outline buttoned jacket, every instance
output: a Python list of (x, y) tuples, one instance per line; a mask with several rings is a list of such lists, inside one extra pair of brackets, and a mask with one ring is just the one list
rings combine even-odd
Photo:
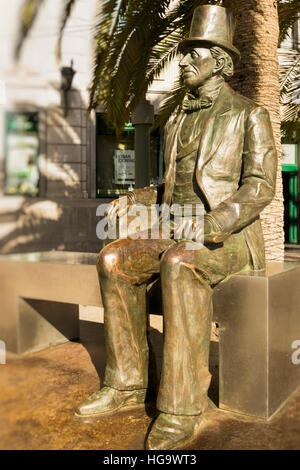
[[(275, 191), (277, 156), (270, 119), (267, 110), (235, 92), (225, 82), (217, 98), (212, 107), (200, 137), (189, 145), (188, 151), (197, 150), (196, 173), (196, 181), (207, 203), (208, 213), (218, 227), (214, 241), (220, 243), (226, 240), (232, 233), (243, 232), (250, 251), (253, 269), (262, 269), (264, 265), (264, 246), (259, 214), (273, 199)], [(166, 169), (164, 185), (163, 202), (167, 204), (171, 203), (175, 180), (178, 133), (184, 116), (182, 111), (166, 125), (165, 158), (165, 165)], [(151, 187), (134, 191), (135, 198), (138, 202), (147, 203), (157, 202), (157, 189)]]

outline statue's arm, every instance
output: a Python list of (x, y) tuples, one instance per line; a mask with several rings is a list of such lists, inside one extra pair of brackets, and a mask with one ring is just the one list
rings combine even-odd
[(241, 185), (235, 194), (223, 202), (206, 216), (207, 219), (206, 224), (211, 225), (212, 242), (222, 242), (232, 233), (242, 229), (258, 217), (259, 213), (272, 201), (275, 193), (276, 174), (277, 164), (277, 156), (271, 124), (268, 112), (264, 108), (258, 107), (251, 112), (248, 118), (245, 131), (242, 173), (241, 178)]

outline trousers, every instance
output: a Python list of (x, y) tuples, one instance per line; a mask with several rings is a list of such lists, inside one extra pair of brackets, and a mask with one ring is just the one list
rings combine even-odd
[(147, 300), (147, 286), (160, 276), (162, 293), (164, 334), (163, 356), (161, 376), (158, 391), (156, 407), (159, 411), (176, 415), (197, 415), (202, 413), (207, 405), (207, 393), (211, 378), (208, 368), (212, 313), (212, 293), (215, 286), (235, 273), (251, 269), (249, 250), (242, 232), (231, 235), (223, 244), (206, 246), (197, 244), (193, 250), (185, 241), (170, 239), (119, 239), (109, 244), (102, 249), (97, 259), (97, 267), (104, 310), (104, 323), (107, 358), (104, 382), (107, 386), (120, 390), (146, 389), (149, 385), (149, 358)]

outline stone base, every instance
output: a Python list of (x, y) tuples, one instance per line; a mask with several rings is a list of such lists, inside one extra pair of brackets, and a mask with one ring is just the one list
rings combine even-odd
[[(300, 306), (299, 302), (300, 282), (300, 264), (294, 263), (270, 263), (266, 272), (238, 275), (219, 285), (214, 291), (214, 318), (219, 324), (219, 404), (220, 408), (267, 419), (273, 415), (290, 395), (300, 384), (300, 365), (295, 359), (297, 353), (294, 342), (300, 339)], [(300, 360), (300, 345), (298, 356)]]
[(37, 350), (72, 339), (79, 339), (79, 305), (88, 305), (101, 306), (101, 302), (96, 267), (96, 254), (61, 252), (49, 252), (47, 253), (33, 253), (14, 255), (0, 256), (0, 294), (1, 298), (0, 313), (0, 340), (5, 342), (7, 352), (18, 355)]
[(71, 340), (79, 339), (79, 306), (77, 305), (31, 299), (27, 299), (19, 298), (19, 325), (18, 350), (19, 354), (40, 350), (55, 345)]

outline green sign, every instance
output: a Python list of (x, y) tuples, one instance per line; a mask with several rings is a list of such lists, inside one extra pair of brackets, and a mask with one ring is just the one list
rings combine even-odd
[(38, 195), (39, 172), (38, 165), (39, 140), (38, 135), (38, 113), (25, 113), (15, 112), (6, 114), (6, 146), (5, 177), (5, 194), (11, 194)]
[(131, 122), (127, 123), (126, 122), (124, 129), (124, 131), (134, 131), (135, 128), (134, 127)]

